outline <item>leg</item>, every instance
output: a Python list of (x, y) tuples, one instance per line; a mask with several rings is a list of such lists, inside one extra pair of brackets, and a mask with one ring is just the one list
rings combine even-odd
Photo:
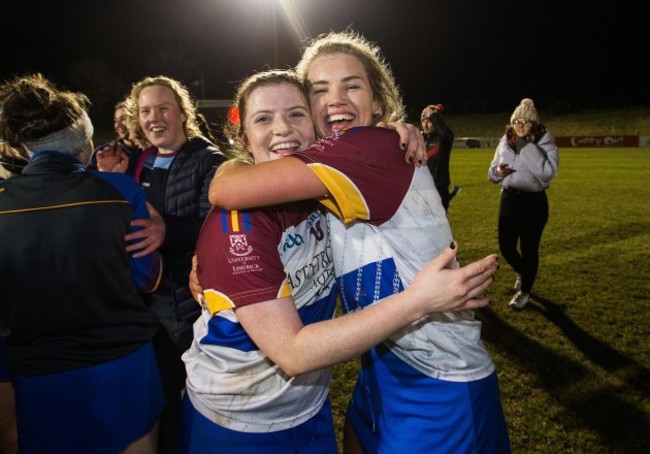
[(15, 399), (13, 385), (10, 381), (5, 382), (0, 382), (0, 453), (13, 454), (18, 453), (17, 431), (16, 424)]
[(526, 212), (525, 217), (527, 221), (522, 231), (521, 238), (522, 274), (521, 291), (525, 293), (530, 293), (537, 275), (539, 263), (539, 249), (544, 228), (547, 222), (549, 213), (547, 196), (545, 192), (541, 192), (533, 195), (526, 205)]
[(177, 350), (176, 346), (165, 329), (161, 327), (153, 342), (157, 361), (160, 369), (166, 403), (160, 419), (160, 425), (158, 445), (160, 454), (167, 453), (171, 454), (175, 452), (180, 421), (182, 391), (185, 385), (186, 374), (184, 364), (181, 359), (182, 353)]
[(517, 194), (513, 194), (503, 191), (501, 195), (498, 223), (498, 237), (499, 247), (502, 255), (515, 272), (521, 274), (522, 266), (522, 257), (517, 249), (520, 233), (520, 222), (519, 217), (523, 216), (518, 211), (518, 205)]
[(182, 354), (191, 346), (193, 338), (191, 323), (179, 323), (175, 298), (169, 295), (153, 294), (151, 304), (152, 309), (160, 321), (160, 328), (153, 340), (155, 354), (161, 373), (166, 404), (160, 418), (158, 449), (159, 454), (175, 454), (180, 423), (182, 392), (185, 387), (186, 375), (185, 365), (181, 358)]
[(450, 200), (450, 196), (449, 192), (448, 187), (438, 186), (436, 188), (440, 196), (442, 204), (445, 209), (445, 211), (447, 211), (449, 206)]
[(345, 422), (344, 429), (343, 450), (344, 454), (365, 454), (359, 442), (355, 432), (350, 422), (346, 420)]
[(143, 436), (139, 439), (133, 442), (122, 451), (122, 454), (156, 454), (158, 447), (158, 440), (159, 422), (157, 421), (151, 431)]

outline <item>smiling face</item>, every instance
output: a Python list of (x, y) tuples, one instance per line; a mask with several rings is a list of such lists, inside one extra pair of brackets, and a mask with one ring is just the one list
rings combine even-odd
[(114, 116), (114, 128), (119, 137), (123, 140), (129, 140), (129, 131), (127, 125), (128, 113), (124, 107), (119, 107), (115, 109)]
[(357, 58), (349, 54), (343, 53), (324, 54), (314, 59), (309, 68), (307, 75), (310, 87), (309, 92), (312, 114), (317, 131), (321, 137), (325, 137), (337, 131), (356, 126), (369, 126), (373, 124), (373, 114), (379, 110), (379, 104), (374, 99), (370, 83), (365, 68)]
[(292, 84), (287, 82), (271, 85), (263, 85), (253, 90), (248, 97), (243, 122), (242, 142), (252, 153), (256, 163), (280, 158), (305, 149), (314, 141), (314, 129), (307, 101), (299, 88)]
[(524, 119), (519, 118), (512, 121), (513, 128), (515, 132), (518, 137), (524, 137), (530, 135), (531, 130), (533, 125), (533, 123)]
[(182, 112), (172, 90), (168, 87), (161, 85), (151, 85), (142, 89), (138, 97), (138, 118), (140, 126), (148, 141), (153, 145), (157, 147), (160, 153), (167, 154), (176, 152), (187, 140), (183, 125), (187, 118)]

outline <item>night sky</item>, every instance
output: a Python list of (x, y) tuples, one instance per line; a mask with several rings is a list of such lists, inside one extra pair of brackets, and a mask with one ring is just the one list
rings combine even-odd
[(94, 103), (113, 105), (133, 82), (146, 75), (166, 74), (183, 80), (198, 98), (230, 98), (238, 79), (269, 66), (288, 68), (298, 61), (305, 38), (350, 26), (378, 44), (390, 63), (410, 113), (418, 114), (425, 104), (443, 102), (450, 114), (511, 111), (522, 97), (532, 97), (541, 109), (561, 105), (586, 108), (650, 104), (648, 60), (650, 20), (640, 12), (641, 2), (615, 2), (605, 8), (597, 8), (592, 1), (422, 0), (101, 0), (68, 1), (2, 0), (0, 8), (2, 55), (0, 62), (0, 78), (39, 70), (67, 88), (88, 92)]

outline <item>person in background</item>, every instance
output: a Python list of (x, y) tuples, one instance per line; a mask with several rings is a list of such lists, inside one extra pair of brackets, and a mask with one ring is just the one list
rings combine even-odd
[[(217, 173), (210, 189), (210, 200), (216, 205), (233, 209), (315, 198), (327, 207), (334, 265), (344, 313), (370, 309), (379, 301), (402, 291), (412, 285), (418, 271), (448, 248), (453, 239), (450, 226), (428, 168), (401, 165), (402, 157), (394, 131), (368, 126), (403, 119), (404, 109), (397, 86), (379, 48), (352, 30), (319, 36), (306, 47), (296, 70), (308, 88), (312, 115), (319, 136), (325, 138), (303, 152), (297, 152), (288, 157), (246, 167), (225, 165)], [(433, 313), (391, 336), (387, 340), (362, 355), (360, 374), (347, 413), (345, 444), (346, 452), (472, 452), (509, 453), (510, 448), (495, 367), (481, 339), (481, 325), (471, 310), (455, 312)], [(448, 263), (448, 268), (457, 268), (459, 264), (455, 258)], [(386, 191), (387, 175), (390, 179), (391, 192)]]
[[(18, 454), (15, 403), (15, 395), (11, 373), (8, 369), (6, 362), (6, 337), (9, 333), (0, 318), (0, 453), (7, 454)], [(0, 140), (0, 182), (16, 175), (19, 175), (27, 164), (27, 158), (23, 156), (7, 143)]]
[(201, 132), (201, 122), (197, 118), (197, 110), (187, 88), (177, 80), (163, 76), (144, 78), (133, 85), (129, 101), (134, 113), (127, 120), (135, 134), (144, 136), (152, 146), (140, 155), (134, 168), (134, 177), (143, 189), (149, 202), (162, 218), (161, 224), (151, 220), (139, 221), (143, 231), (134, 233), (128, 240), (142, 239), (141, 244), (128, 246), (137, 257), (146, 254), (163, 242), (159, 248), (165, 264), (163, 278), (157, 290), (150, 295), (150, 306), (160, 321), (161, 330), (154, 340), (156, 355), (161, 369), (167, 404), (161, 418), (160, 453), (171, 453), (175, 450), (180, 416), (182, 392), (185, 386), (186, 372), (181, 356), (190, 346), (193, 338), (192, 326), (202, 310), (189, 291), (187, 278), (192, 266), (192, 258), (201, 226), (211, 206), (208, 200), (208, 188), (217, 168), (227, 158)]
[[(444, 265), (455, 256), (455, 250), (447, 249), (438, 260), (438, 269), (429, 268), (423, 281), (432, 286), (419, 297), (408, 290), (375, 305), (372, 309), (333, 319), (336, 291), (330, 241), (325, 216), (314, 199), (255, 210), (231, 211), (214, 208), (206, 219), (197, 244), (198, 274), (204, 285), (204, 315), (195, 325), (195, 341), (184, 357), (188, 371), (186, 402), (184, 408), (181, 452), (199, 452), (206, 446), (218, 446), (227, 452), (337, 452), (330, 406), (327, 396), (331, 365), (357, 356), (399, 329), (418, 320), (428, 311), (484, 305), (488, 300), (473, 300), (488, 285), (495, 268), (494, 256), (486, 258), (476, 269), (476, 288), (455, 302), (455, 289), (440, 284), (454, 273), (459, 276), (470, 270), (447, 270)], [(260, 163), (281, 158), (308, 147), (314, 141), (314, 130), (306, 94), (301, 80), (292, 71), (266, 71), (252, 75), (239, 86), (235, 99), (241, 121), (226, 128), (226, 134), (233, 142), (238, 155), (248, 162)]]
[[(118, 137), (117, 139), (106, 143), (96, 147), (87, 168), (93, 170), (116, 171), (122, 171), (132, 176), (134, 171), (136, 161), (139, 156), (146, 147), (144, 143), (135, 136), (129, 129), (127, 121), (130, 115), (129, 106), (129, 100), (128, 98), (117, 103), (115, 107), (113, 123), (114, 129)], [(122, 165), (127, 166), (125, 170), (114, 168), (114, 164), (109, 162), (101, 163), (102, 159), (114, 156), (119, 157), (119, 161)]]
[[(155, 149), (146, 138), (141, 130), (135, 128), (137, 121), (129, 121), (129, 118), (137, 116), (129, 96), (125, 100), (120, 103), (122, 113), (120, 117), (125, 124), (128, 131), (128, 136), (138, 151), (132, 153), (126, 152), (119, 140), (110, 142), (104, 146), (97, 147), (94, 157), (96, 158), (96, 168), (101, 171), (117, 172), (126, 173), (132, 176), (138, 181), (139, 177), (135, 171), (139, 158), (142, 153), (155, 153)], [(154, 213), (154, 209), (149, 204), (150, 212)]]
[(508, 305), (513, 308), (522, 309), (528, 303), (531, 291), (537, 275), (539, 264), (539, 249), (543, 232), (549, 216), (549, 207), (546, 191), (557, 174), (559, 165), (559, 152), (552, 135), (540, 122), (540, 118), (532, 99), (524, 98), (511, 115), (510, 124), (506, 126), (505, 134), (501, 137), (488, 171), (488, 180), (501, 186), (501, 192), (498, 222), (498, 240), (501, 253), (516, 274), (514, 289), (516, 293)]
[(450, 174), (450, 157), (454, 141), (454, 133), (444, 121), (442, 118), (445, 108), (442, 104), (431, 104), (424, 108), (421, 115), (421, 122), (425, 144), (427, 151), (427, 166), (433, 178), (437, 190), (440, 195), (443, 206), (447, 212), (451, 200), (461, 189), (455, 185), (450, 194), (449, 187), (451, 183)]
[[(0, 181), (7, 179), (20, 174), (27, 163), (28, 158), (24, 152), (22, 153), (16, 150), (6, 142), (0, 140)], [(0, 107), (0, 116), (2, 111)]]
[[(0, 316), (5, 337), (7, 365), (14, 382), (18, 438), (21, 453), (87, 453), (100, 452), (155, 453), (158, 422), (164, 403), (160, 374), (151, 343), (158, 327), (156, 317), (143, 301), (141, 294), (154, 291), (160, 280), (162, 261), (156, 252), (138, 259), (126, 253), (126, 237), (133, 219), (148, 216), (143, 192), (129, 176), (113, 173), (88, 171), (85, 166), (93, 150), (93, 126), (87, 114), (89, 100), (82, 94), (59, 90), (39, 73), (8, 80), (0, 86), (0, 135), (16, 149), (23, 149), (29, 154), (29, 162), (20, 175), (3, 181), (0, 188), (0, 274), (2, 281)], [(79, 237), (91, 233), (94, 239), (91, 249)]]

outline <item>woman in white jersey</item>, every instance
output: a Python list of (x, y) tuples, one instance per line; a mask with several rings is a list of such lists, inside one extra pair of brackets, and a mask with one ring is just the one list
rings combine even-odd
[[(220, 169), (211, 185), (210, 198), (212, 203), (230, 208), (237, 208), (298, 200), (308, 196), (316, 198), (327, 207), (336, 275), (345, 312), (365, 310), (384, 298), (409, 288), (418, 269), (445, 249), (453, 239), (445, 211), (427, 169), (399, 165), (401, 157), (394, 132), (379, 128), (359, 128), (404, 118), (399, 92), (379, 49), (354, 32), (348, 31), (318, 37), (306, 48), (296, 70), (308, 86), (312, 114), (318, 134), (325, 138), (306, 150), (280, 161), (244, 168), (228, 165)], [(480, 338), (481, 324), (470, 311), (433, 314), (394, 334), (387, 340), (363, 355), (361, 371), (348, 409), (346, 427), (346, 450), (389, 453), (402, 451), (456, 453), (464, 452), (509, 453), (510, 447), (494, 364)]]
[[(188, 375), (181, 427), (179, 452), (203, 452), (216, 449), (226, 452), (274, 453), (281, 452), (335, 453), (337, 449), (328, 393), (330, 365), (353, 358), (401, 328), (419, 320), (429, 311), (484, 306), (488, 301), (475, 299), (491, 282), (496, 263), (494, 255), (461, 270), (446, 270), (445, 266), (456, 254), (450, 248), (426, 269), (426, 276), (416, 282), (412, 292), (404, 292), (370, 310), (333, 320), (336, 292), (329, 235), (324, 214), (314, 200), (254, 210), (230, 211), (215, 207), (207, 217), (197, 243), (198, 275), (204, 289), (203, 313), (194, 326), (194, 343), (183, 356)], [(268, 71), (251, 76), (240, 85), (236, 98), (241, 124), (231, 137), (237, 139), (242, 152), (257, 163), (267, 162), (307, 148), (315, 138), (307, 98), (301, 82), (293, 72)], [(461, 292), (446, 283), (453, 280), (465, 283)]]

